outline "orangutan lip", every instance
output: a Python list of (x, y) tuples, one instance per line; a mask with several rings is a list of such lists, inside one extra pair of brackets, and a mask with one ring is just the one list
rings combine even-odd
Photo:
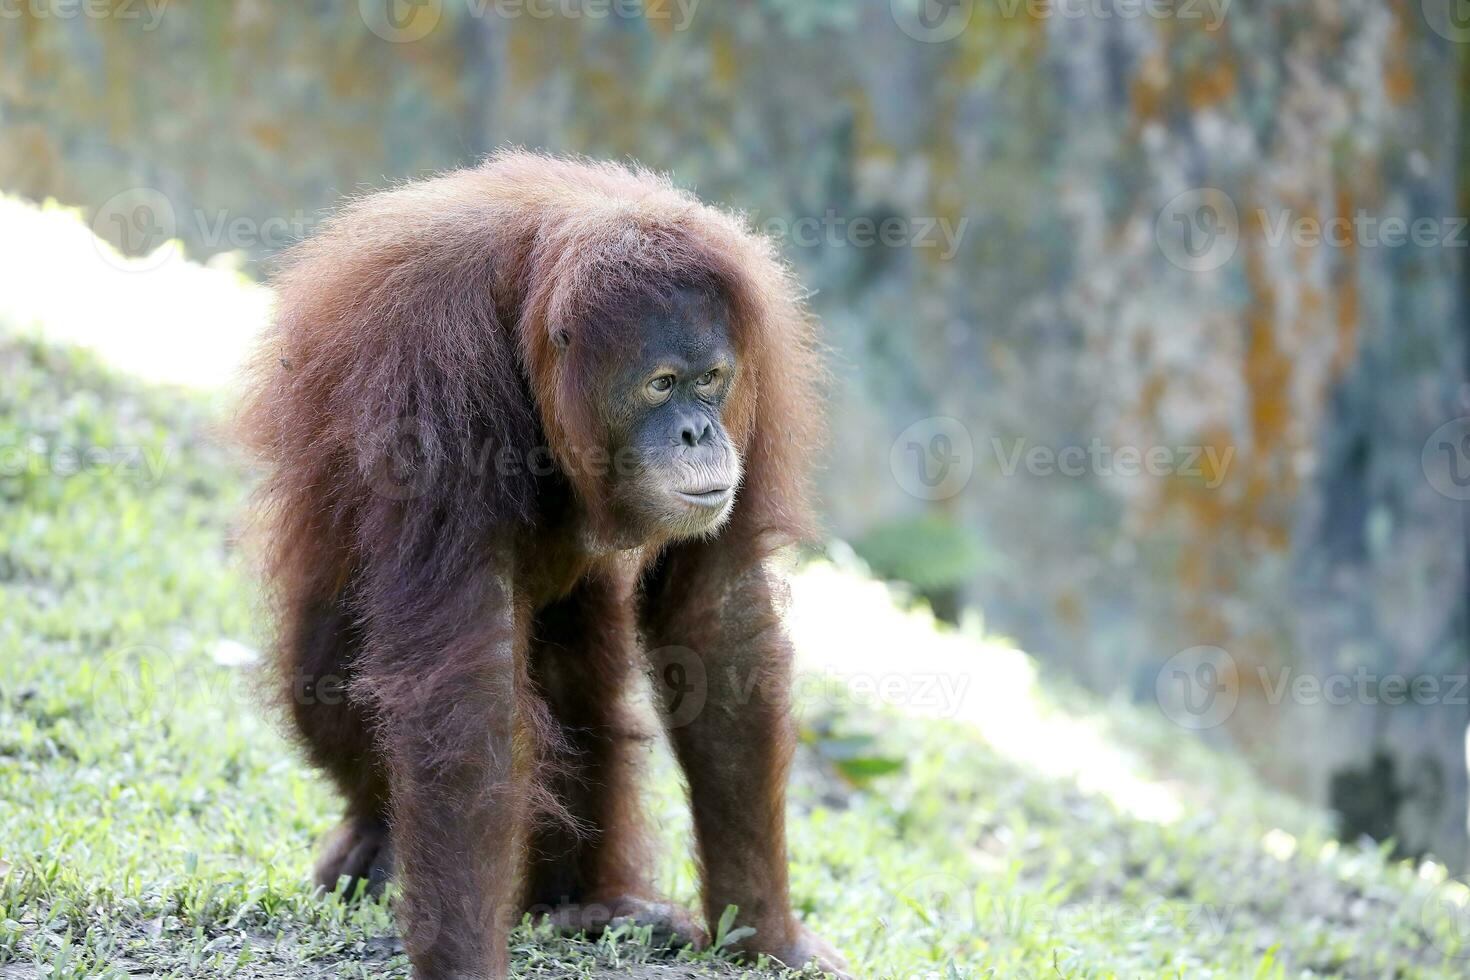
[(677, 496), (690, 503), (704, 507), (717, 507), (722, 505), (730, 498), (732, 488), (724, 487), (695, 492), (676, 491)]

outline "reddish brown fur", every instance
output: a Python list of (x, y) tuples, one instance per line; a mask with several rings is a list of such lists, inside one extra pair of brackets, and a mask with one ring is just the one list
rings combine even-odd
[[(791, 738), (787, 719), (788, 655), (763, 563), (772, 550), (810, 532), (806, 474), (818, 436), (820, 366), (797, 287), (765, 242), (655, 174), (624, 168), (507, 151), (480, 166), (358, 200), (295, 253), (278, 279), (279, 313), (258, 360), (242, 423), (270, 470), (261, 494), (270, 581), (280, 628), (276, 657), (283, 689), (312, 761), (331, 775), (348, 800), (348, 818), (321, 862), (324, 883), (387, 866), (388, 837), (403, 869), (404, 930), (418, 976), (503, 976), (505, 930), (527, 905), (649, 899), (635, 764), (646, 736), (629, 716), (623, 695), (642, 663), (637, 644), (688, 646), (709, 663), (711, 707), (671, 735), (689, 776), (710, 916), (732, 901), (758, 932), (751, 950), (838, 961), (791, 919), (786, 895), (783, 802)], [(586, 351), (618, 347), (617, 327), (685, 284), (709, 290), (727, 301), (740, 372), (723, 417), (745, 463), (735, 515), (712, 541), (625, 544), (603, 505), (603, 475), (586, 464), (599, 450), (598, 421), (587, 397)], [(412, 435), (415, 465), (406, 486), (384, 481), (384, 445)], [(738, 711), (726, 686), (727, 669), (767, 679)], [(495, 468), (496, 452), (520, 461), (549, 446), (555, 472)]]

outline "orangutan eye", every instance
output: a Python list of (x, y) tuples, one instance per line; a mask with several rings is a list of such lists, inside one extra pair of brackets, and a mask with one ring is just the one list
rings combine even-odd
[(651, 397), (656, 401), (662, 401), (673, 390), (675, 383), (675, 377), (670, 374), (663, 374), (655, 377), (649, 381), (647, 387)]
[(702, 387), (707, 387), (713, 384), (718, 375), (718, 370), (710, 370), (696, 380), (696, 385)]

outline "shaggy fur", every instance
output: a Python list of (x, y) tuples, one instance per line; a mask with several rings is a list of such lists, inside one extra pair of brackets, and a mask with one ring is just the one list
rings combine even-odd
[[(477, 167), (359, 199), (293, 253), (277, 281), (279, 310), (254, 368), (242, 429), (270, 471), (260, 493), (266, 576), (275, 600), (279, 686), (311, 760), (330, 775), (347, 800), (348, 817), (323, 856), (321, 880), (387, 874), (390, 848), (403, 868), (405, 936), (419, 976), (504, 974), (504, 930), (528, 904), (648, 898), (635, 781), (640, 738), (622, 696), (644, 665), (637, 644), (686, 646), (706, 660), (712, 678), (727, 668), (761, 680), (733, 721), (718, 706), (724, 681), (711, 681), (711, 708), (672, 735), (689, 774), (710, 915), (737, 901), (762, 933), (750, 948), (791, 957), (806, 948), (786, 906), (782, 804), (790, 741), (786, 696), (789, 651), (774, 611), (763, 559), (811, 530), (806, 478), (818, 435), (820, 364), (796, 285), (765, 242), (655, 174), (621, 167), (507, 151)], [(726, 303), (740, 371), (722, 415), (745, 466), (733, 517), (714, 540), (621, 542), (605, 505), (604, 431), (588, 392), (591, 354), (622, 349), (631, 317), (690, 286)], [(714, 853), (720, 834), (764, 856), (731, 864)]]

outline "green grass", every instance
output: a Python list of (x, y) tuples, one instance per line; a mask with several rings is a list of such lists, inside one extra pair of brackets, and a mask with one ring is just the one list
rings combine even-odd
[[(315, 840), (337, 820), (338, 803), (300, 761), (253, 695), (250, 671), (230, 664), (228, 643), (259, 648), (265, 633), (248, 569), (233, 544), (245, 502), (247, 472), (212, 436), (219, 406), (183, 393), (140, 387), (75, 354), (0, 336), (0, 977), (405, 977), (408, 965), (392, 941), (391, 902), (347, 904), (311, 895), (307, 879)], [(858, 706), (838, 691), (807, 710), (791, 808), (792, 890), (800, 914), (847, 953), (861, 977), (1452, 977), (1470, 974), (1464, 891), (1367, 849), (1333, 843), (1322, 816), (1259, 788), (1238, 761), (1210, 752), (1144, 711), (1100, 704), (1046, 680), (1038, 693), (1015, 690), (1012, 701), (1096, 736), (1098, 746), (1124, 753), (1147, 784), (1179, 801), (1172, 816), (1143, 816), (1119, 794), (1074, 775), (1043, 775), (970, 723), (917, 720)], [(623, 935), (592, 944), (519, 931), (513, 942), (521, 976), (719, 976), (737, 972), (711, 954), (670, 956)], [(696, 887), (676, 775), (660, 753), (649, 802), (670, 845), (657, 879), (676, 899), (692, 902)], [(106, 450), (78, 468), (56, 450)], [(958, 643), (955, 634), (917, 633), (913, 642)]]

